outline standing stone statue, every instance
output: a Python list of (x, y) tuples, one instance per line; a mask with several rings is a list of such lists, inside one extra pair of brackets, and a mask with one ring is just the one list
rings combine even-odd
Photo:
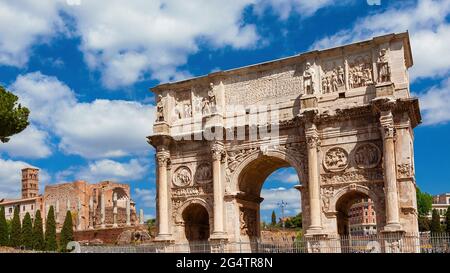
[(156, 120), (157, 122), (164, 121), (164, 103), (163, 98), (161, 94), (158, 95), (157, 108), (157, 116)]
[(390, 81), (390, 70), (387, 57), (387, 50), (385, 49), (381, 49), (379, 53), (379, 56), (377, 61), (378, 77), (378, 82), (386, 82)]
[(305, 71), (303, 73), (304, 90), (304, 94), (314, 94), (315, 90), (314, 91), (315, 81), (315, 72), (310, 63), (308, 62), (307, 62), (305, 67)]

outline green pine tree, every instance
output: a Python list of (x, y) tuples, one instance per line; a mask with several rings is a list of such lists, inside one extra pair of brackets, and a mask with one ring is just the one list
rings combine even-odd
[(55, 216), (53, 206), (50, 206), (47, 217), (45, 232), (45, 250), (50, 251), (55, 251), (57, 250), (56, 231), (56, 227)]
[(442, 232), (440, 221), (440, 216), (437, 210), (433, 208), (432, 213), (431, 227), (430, 229), (431, 233), (438, 233)]
[(276, 226), (276, 215), (274, 210), (272, 211), (271, 220), (271, 224), (272, 226)]
[(32, 220), (30, 214), (27, 212), (23, 220), (22, 229), (22, 245), (27, 249), (32, 249), (33, 245), (32, 228)]
[(448, 207), (446, 211), (446, 230), (444, 230), (448, 233), (450, 233), (450, 207)]
[(2, 207), (0, 209), (0, 246), (6, 246), (8, 245), (9, 237), (9, 231), (7, 222), (5, 216), (5, 209), (6, 208)]
[(73, 226), (72, 215), (69, 209), (66, 214), (63, 226), (61, 231), (60, 238), (60, 249), (63, 253), (64, 251), (65, 253), (67, 244), (71, 241), (73, 241)]
[(20, 247), (22, 242), (22, 238), (21, 223), (19, 213), (20, 207), (16, 206), (14, 210), (14, 214), (11, 225), (10, 244), (10, 246), (15, 247)]
[(33, 228), (33, 249), (38, 250), (45, 250), (44, 236), (43, 229), (43, 224), (41, 215), (40, 210), (37, 210), (36, 213)]
[(4, 143), (8, 142), (11, 136), (21, 132), (29, 125), (28, 118), (30, 111), (26, 107), (22, 107), (18, 102), (18, 97), (4, 89), (1, 85), (0, 88), (0, 143)]

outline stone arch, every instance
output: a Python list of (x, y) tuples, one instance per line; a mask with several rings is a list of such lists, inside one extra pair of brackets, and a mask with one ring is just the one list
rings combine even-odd
[[(292, 154), (280, 149), (269, 149), (265, 151), (258, 150), (248, 155), (236, 168), (234, 172), (231, 177), (232, 185), (237, 190), (239, 190), (241, 185), (240, 184), (242, 181), (242, 174), (244, 174), (247, 167), (252, 164), (257, 160), (266, 159), (273, 158), (279, 165), (267, 174), (269, 175), (275, 170), (282, 167), (293, 167), (296, 171), (298, 177), (301, 183), (306, 183), (307, 179), (306, 174), (300, 170), (305, 170), (304, 166), (305, 162), (301, 162), (300, 160), (295, 158)], [(264, 178), (262, 182), (264, 182)]]
[(204, 200), (199, 198), (195, 198), (184, 203), (182, 207), (180, 207), (178, 215), (180, 222), (184, 228), (184, 234), (188, 242), (204, 241), (208, 240), (212, 232), (212, 214), (211, 209)]
[(368, 197), (373, 201), (375, 209), (376, 215), (376, 221), (377, 231), (379, 231), (382, 226), (383, 220), (382, 220), (384, 213), (385, 215), (383, 204), (381, 200), (382, 196), (379, 196), (376, 191), (364, 185), (356, 184), (351, 184), (339, 189), (331, 198), (330, 207), (330, 211), (333, 212), (337, 219), (336, 225), (337, 225), (336, 229), (337, 233), (341, 233), (339, 231), (341, 223), (339, 217), (343, 217), (339, 215), (340, 211), (339, 207), (343, 208), (347, 212), (351, 205), (351, 201), (357, 198), (361, 198)]
[(203, 206), (206, 210), (208, 212), (209, 220), (210, 225), (212, 226), (213, 214), (213, 210), (210, 204), (206, 201), (204, 199), (195, 197), (187, 200), (177, 209), (176, 214), (176, 218), (175, 216), (176, 223), (179, 223), (184, 224), (184, 220), (183, 219), (182, 214), (189, 205), (194, 204), (198, 204)]

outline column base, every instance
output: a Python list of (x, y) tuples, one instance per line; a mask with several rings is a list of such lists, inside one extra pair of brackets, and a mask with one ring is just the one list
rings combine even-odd
[(388, 224), (383, 228), (382, 232), (405, 232), (402, 229), (402, 228), (401, 224), (397, 223), (390, 223), (392, 224)]
[(118, 227), (118, 224), (113, 224), (112, 228), (113, 227), (114, 228)]
[(210, 236), (209, 240), (212, 241), (217, 241), (217, 240), (221, 241), (228, 240), (227, 234), (224, 232), (212, 232), (214, 233)]
[(173, 236), (172, 238), (172, 234), (159, 234), (155, 237), (154, 241), (157, 242), (165, 242), (170, 243), (174, 241)]
[(326, 235), (323, 231), (322, 227), (311, 227), (307, 229), (305, 235)]

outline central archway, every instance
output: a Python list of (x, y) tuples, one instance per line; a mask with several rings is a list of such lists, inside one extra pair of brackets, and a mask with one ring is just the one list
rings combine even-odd
[[(298, 170), (298, 166), (294, 162), (289, 160), (289, 158), (280, 156), (278, 152), (273, 152), (264, 155), (260, 153), (249, 158), (243, 163), (239, 173), (238, 180), (239, 206), (240, 238), (245, 241), (252, 241), (261, 238), (261, 204), (264, 200), (262, 196), (263, 186), (270, 176), (279, 170), (290, 168), (294, 170), (294, 173), (297, 177), (295, 184), (285, 184), (286, 190), (294, 190), (294, 185), (299, 183), (300, 177)], [(298, 200), (294, 201), (300, 204), (301, 200), (299, 191), (295, 190), (298, 195)], [(282, 201), (283, 197), (280, 195), (278, 201)], [(277, 221), (281, 220), (278, 214)]]

